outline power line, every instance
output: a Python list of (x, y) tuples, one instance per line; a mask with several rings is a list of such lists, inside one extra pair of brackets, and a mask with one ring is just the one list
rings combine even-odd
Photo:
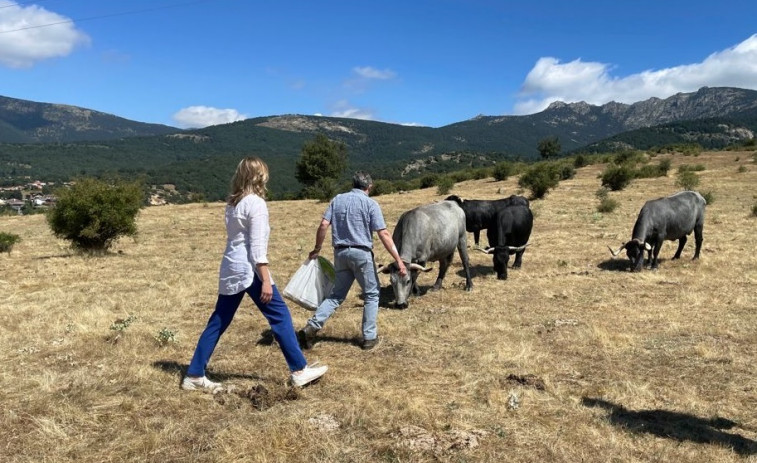
[[(76, 19), (71, 19), (50, 23), (28, 26), (16, 29), (8, 30), (0, 30), (0, 34), (16, 32), (26, 30), (53, 26), (56, 25), (87, 21), (105, 18), (123, 16), (148, 12), (192, 5), (202, 3), (214, 0), (196, 0), (196, 1), (180, 3), (136, 10), (131, 10), (122, 12), (99, 15)], [(11, 7), (16, 5), (7, 5)], [(2, 6), (3, 9), (8, 6)]]

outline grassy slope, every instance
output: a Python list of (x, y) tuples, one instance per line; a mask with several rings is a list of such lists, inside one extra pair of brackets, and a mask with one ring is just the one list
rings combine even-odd
[[(266, 322), (247, 299), (218, 347), (210, 365), (210, 376), (232, 385), (241, 393), (258, 384), (269, 390), (273, 406), (261, 411), (237, 392), (214, 396), (178, 390), (180, 378), (214, 303), (218, 263), (224, 244), (221, 203), (144, 209), (139, 218), (140, 238), (118, 242), (114, 254), (101, 259), (70, 255), (65, 243), (52, 238), (42, 216), (0, 217), (0, 230), (23, 236), (11, 255), (0, 255), (0, 363), (0, 445), (5, 461), (372, 461), (667, 461), (722, 462), (753, 460), (757, 454), (757, 379), (754, 374), (757, 321), (757, 240), (751, 208), (756, 199), (757, 170), (750, 153), (717, 153), (692, 158), (674, 157), (672, 173), (680, 163), (704, 163), (701, 190), (713, 190), (717, 200), (708, 207), (702, 258), (692, 263), (693, 238), (679, 261), (671, 261), (675, 243), (664, 244), (660, 271), (629, 274), (606, 250), (627, 240), (643, 201), (676, 192), (674, 177), (638, 180), (624, 191), (610, 194), (621, 202), (614, 214), (596, 214), (599, 165), (579, 169), (577, 176), (532, 205), (537, 219), (522, 270), (511, 271), (509, 281), (497, 281), (487, 255), (471, 252), (475, 290), (465, 294), (457, 256), (442, 290), (411, 301), (409, 310), (381, 309), (379, 324), (384, 341), (377, 351), (365, 353), (352, 343), (359, 334), (361, 311), (356, 287), (323, 332), (325, 339), (306, 355), (332, 367), (324, 380), (285, 401), (285, 364), (277, 346), (265, 343)], [(269, 203), (273, 231), (269, 258), (281, 289), (307, 255), (324, 204), (303, 201)], [(379, 197), (390, 229), (404, 210), (443, 198), (432, 189)], [(485, 180), (460, 183), (452, 191), (465, 198), (491, 199), (517, 191), (517, 178), (501, 182)], [(178, 343), (159, 348), (154, 338), (164, 326), (178, 334)], [(129, 315), (138, 317), (114, 342), (110, 324)], [(507, 380), (508, 375), (533, 375), (544, 383), (544, 390)], [(310, 313), (291, 305), (296, 326), (301, 326)], [(340, 426), (332, 432), (310, 421), (333, 419)], [(737, 424), (716, 429), (709, 420), (720, 416)], [(616, 407), (587, 406), (583, 398), (599, 398)], [(425, 289), (435, 280), (435, 271), (419, 277)], [(412, 424), (429, 433), (411, 440)], [(383, 306), (393, 297), (386, 287), (382, 292)], [(457, 449), (471, 443), (476, 435), (478, 447)], [(381, 248), (377, 259), (386, 263), (387, 255)]]

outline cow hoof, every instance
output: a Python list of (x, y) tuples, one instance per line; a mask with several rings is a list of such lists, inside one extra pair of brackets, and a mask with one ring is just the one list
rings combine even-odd
[(505, 275), (499, 275), (498, 274), (497, 279), (502, 280), (506, 280), (507, 278), (507, 276)]

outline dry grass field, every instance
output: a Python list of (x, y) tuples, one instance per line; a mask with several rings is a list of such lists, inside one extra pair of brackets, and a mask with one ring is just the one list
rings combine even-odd
[[(211, 461), (290, 462), (745, 462), (757, 461), (757, 223), (751, 212), (757, 198), (757, 168), (751, 152), (713, 152), (694, 157), (674, 156), (669, 177), (635, 180), (626, 190), (609, 194), (621, 203), (614, 213), (596, 213), (599, 165), (584, 167), (541, 200), (532, 201), (536, 224), (520, 270), (510, 271), (508, 281), (497, 281), (486, 254), (470, 251), (475, 290), (466, 294), (458, 256), (441, 290), (411, 300), (408, 310), (393, 310), (386, 276), (378, 325), (383, 341), (376, 351), (362, 352), (357, 343), (362, 310), (357, 286), (321, 333), (323, 340), (305, 355), (331, 366), (321, 382), (300, 390), (288, 389), (286, 365), (277, 346), (271, 344), (265, 320), (247, 298), (211, 360), (209, 377), (234, 387), (217, 395), (181, 391), (178, 384), (216, 299), (218, 265), (224, 244), (222, 203), (145, 208), (138, 217), (138, 239), (122, 239), (106, 257), (77, 256), (50, 233), (43, 216), (0, 217), (0, 230), (22, 236), (12, 253), (0, 255), (0, 457), (5, 462)], [(679, 261), (671, 261), (676, 243), (664, 243), (659, 271), (627, 272), (625, 256), (613, 259), (608, 250), (628, 240), (643, 202), (675, 192), (675, 170), (681, 164), (703, 164), (700, 191), (712, 191), (717, 199), (707, 207), (702, 258), (693, 262), (693, 236)], [(269, 202), (272, 228), (269, 257), (280, 290), (307, 256), (325, 204), (311, 201)], [(378, 197), (391, 231), (402, 211), (444, 198), (431, 189)], [(489, 199), (518, 192), (517, 177), (505, 181), (479, 180), (457, 184), (451, 192), (468, 199)], [(300, 328), (311, 313), (291, 304), (295, 325)], [(434, 283), (436, 271), (418, 278), (424, 291)], [(378, 260), (386, 263), (388, 255), (379, 245)]]

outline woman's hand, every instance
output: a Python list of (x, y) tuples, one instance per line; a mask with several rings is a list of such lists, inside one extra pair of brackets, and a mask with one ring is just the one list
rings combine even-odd
[(270, 280), (264, 280), (262, 283), (262, 287), (261, 292), (260, 299), (262, 303), (266, 304), (270, 302), (272, 298), (273, 293), (272, 286)]

